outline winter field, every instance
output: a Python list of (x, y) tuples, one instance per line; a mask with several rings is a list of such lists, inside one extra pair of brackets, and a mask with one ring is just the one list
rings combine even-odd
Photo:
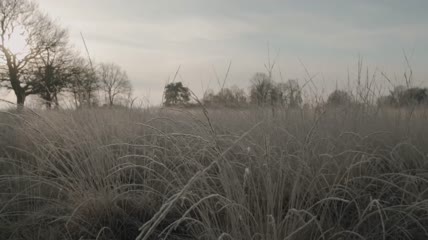
[(0, 239), (267, 239), (426, 239), (428, 222), (428, 143), (427, 112), (425, 108), (385, 108), (367, 109), (355, 107), (346, 108), (302, 109), (291, 110), (263, 108), (231, 109), (142, 109), (138, 110), (116, 109), (88, 109), (56, 111), (6, 111), (1, 113), (0, 152), (1, 156), (0, 181)]

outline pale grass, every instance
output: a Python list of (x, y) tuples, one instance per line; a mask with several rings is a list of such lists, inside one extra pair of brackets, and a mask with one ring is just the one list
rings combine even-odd
[(293, 110), (279, 109), (272, 116), (272, 109), (190, 109), (149, 109), (145, 110), (83, 109), (76, 111), (31, 111), (18, 113), (6, 112), (0, 114), (0, 239), (221, 239), (288, 240), (311, 239), (317, 240), (358, 239), (427, 239), (428, 213), (428, 138), (427, 115), (425, 109), (327, 109), (318, 113), (310, 109)]

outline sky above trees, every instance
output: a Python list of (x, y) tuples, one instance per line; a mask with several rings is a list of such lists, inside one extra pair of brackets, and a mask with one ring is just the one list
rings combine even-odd
[(72, 41), (77, 48), (83, 48), (80, 32), (84, 34), (92, 57), (98, 62), (113, 61), (122, 66), (128, 73), (134, 87), (134, 94), (146, 97), (154, 104), (160, 103), (163, 89), (168, 77), (173, 77), (177, 68), (181, 65), (179, 78), (196, 93), (202, 95), (203, 90), (210, 88), (218, 88), (215, 78), (215, 71), (220, 75), (224, 74), (231, 59), (232, 64), (227, 85), (236, 85), (247, 88), (251, 77), (257, 72), (265, 71), (264, 64), (268, 61), (267, 47), (269, 42), (271, 59), (279, 53), (274, 78), (280, 82), (279, 68), (284, 80), (291, 78), (303, 81), (306, 75), (302, 62), (311, 73), (318, 76), (313, 81), (328, 92), (337, 85), (344, 88), (347, 83), (348, 68), (351, 76), (356, 75), (358, 56), (361, 55), (372, 72), (376, 69), (384, 71), (400, 80), (405, 68), (403, 53), (405, 51), (413, 68), (416, 84), (420, 85), (427, 81), (428, 45), (428, 16), (425, 12), (428, 7), (428, 2), (424, 0), (401, 1), (397, 0), (364, 1), (267, 1), (239, 0), (233, 1), (223, 0), (211, 1), (189, 0), (176, 1), (158, 0), (149, 1), (129, 0), (125, 1), (105, 0), (38, 0), (40, 7), (70, 30)]

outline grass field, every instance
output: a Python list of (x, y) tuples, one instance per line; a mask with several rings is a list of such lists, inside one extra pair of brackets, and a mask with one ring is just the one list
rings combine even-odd
[(284, 110), (256, 109), (234, 110), (227, 109), (203, 110), (156, 109), (136, 110), (93, 109), (71, 111), (1, 112), (0, 120), (0, 239), (151, 239), (286, 240), (315, 239), (319, 240), (360, 239), (428, 239), (428, 111), (424, 109), (359, 109), (355, 107), (331, 109), (321, 112), (310, 110)]

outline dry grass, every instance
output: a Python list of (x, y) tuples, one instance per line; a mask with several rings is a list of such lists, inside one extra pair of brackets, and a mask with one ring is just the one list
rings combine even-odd
[(428, 141), (427, 112), (422, 109), (414, 111), (407, 110), (385, 109), (367, 112), (356, 109), (331, 109), (320, 115), (310, 110), (278, 111), (273, 117), (270, 110), (212, 110), (207, 117), (198, 110), (104, 110), (28, 112), (17, 115), (9, 112), (0, 113), (0, 239), (252, 239), (256, 240), (343, 239), (428, 239), (428, 211)]

